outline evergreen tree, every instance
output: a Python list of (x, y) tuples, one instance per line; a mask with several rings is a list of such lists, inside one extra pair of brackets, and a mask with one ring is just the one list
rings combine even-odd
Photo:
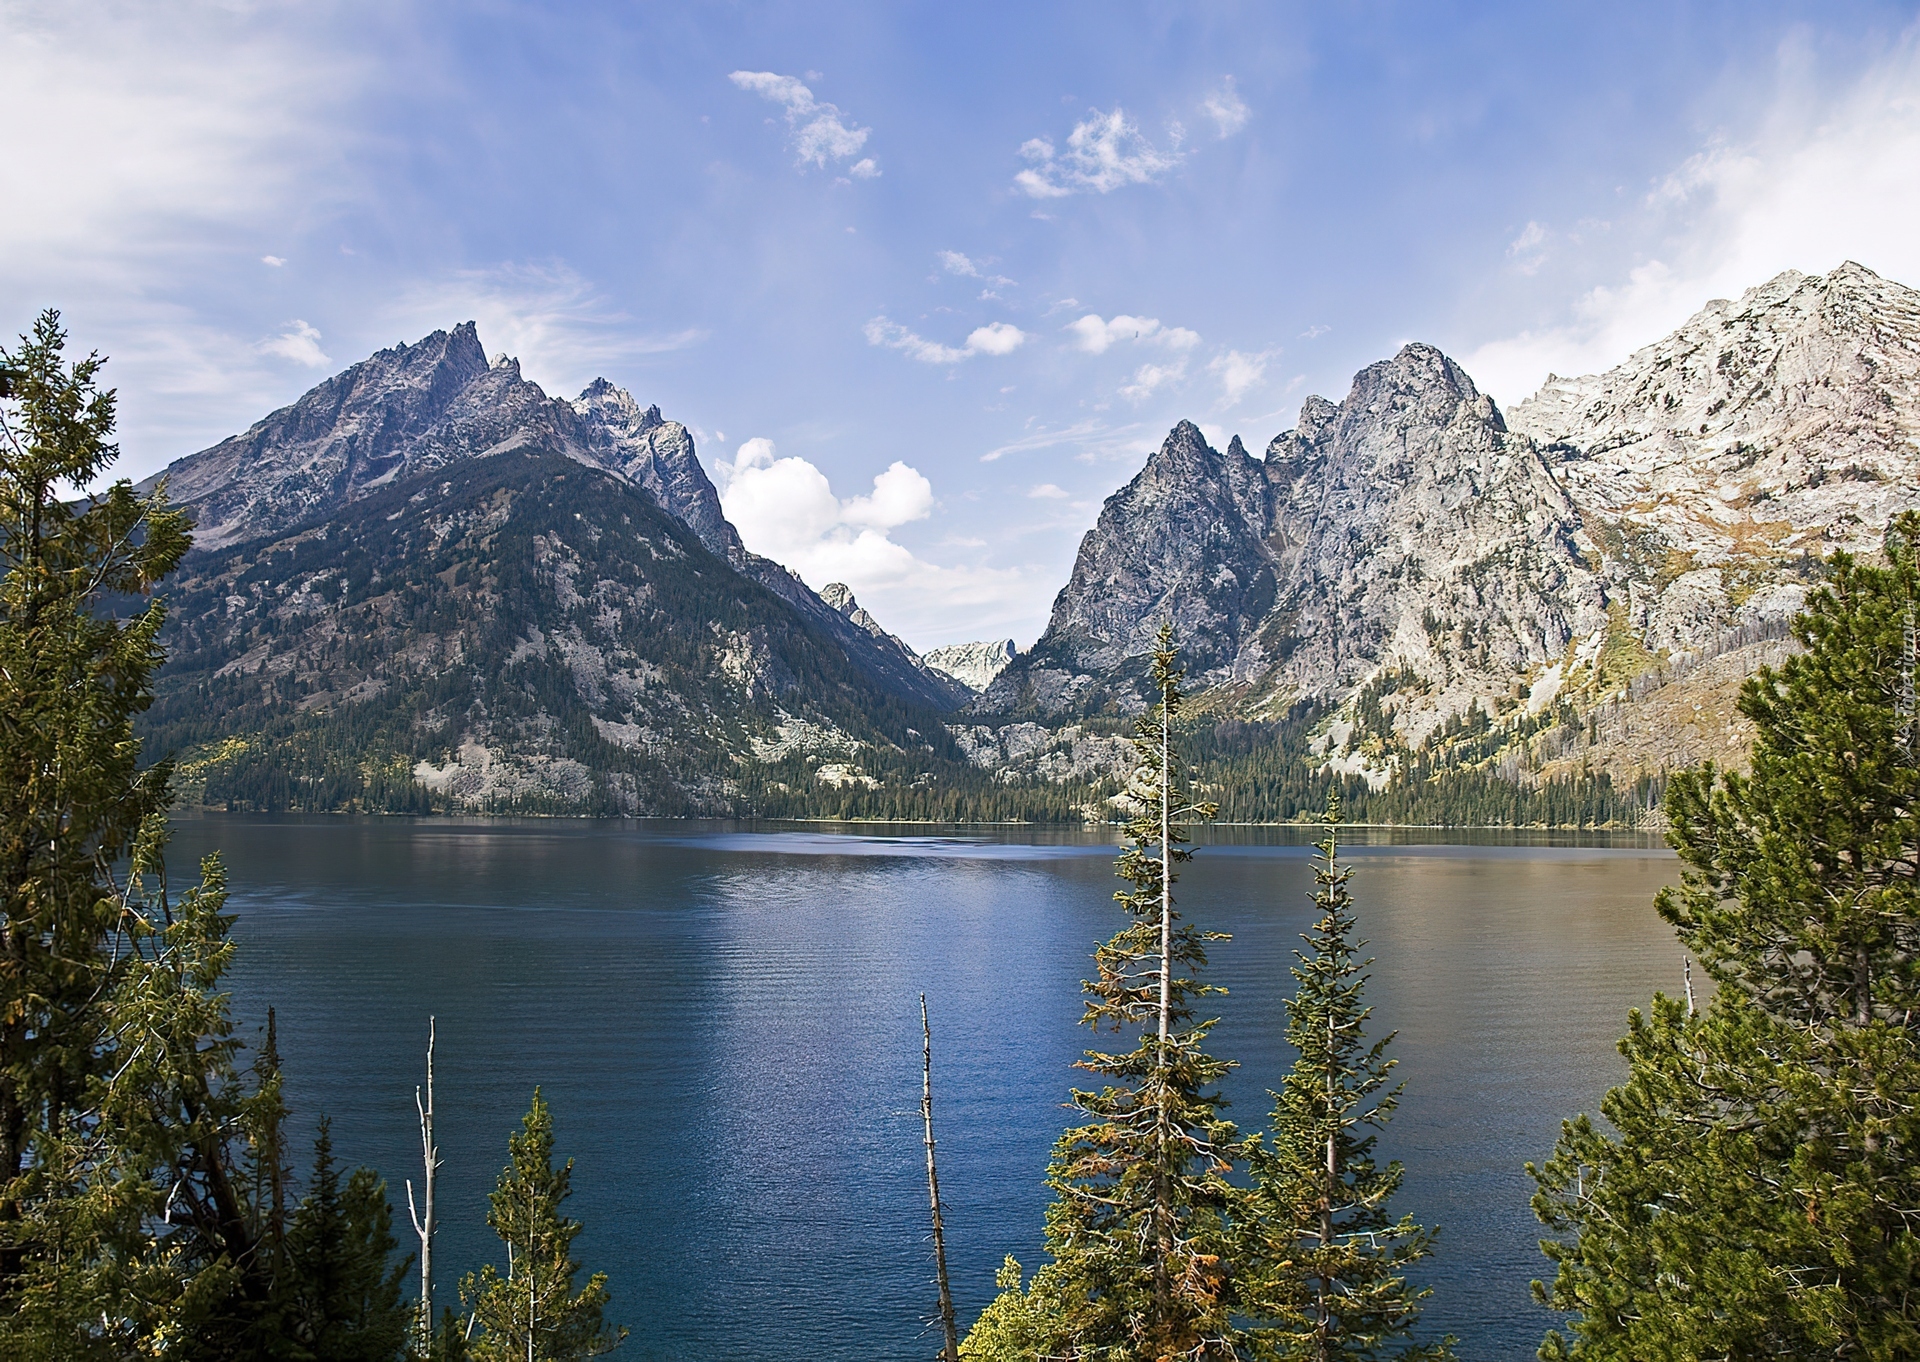
[(1541, 1356), (1592, 1359), (1727, 1357), (1920, 1357), (1920, 1250), (1911, 1220), (1920, 1201), (1920, 1070), (1911, 1023), (1919, 1002), (1920, 776), (1912, 698), (1920, 517), (1908, 512), (1888, 530), (1884, 567), (1835, 554), (1828, 579), (1792, 627), (1804, 651), (1747, 681), (1739, 707), (1757, 726), (1748, 776), (1705, 768), (1673, 779), (1665, 803), (1684, 881), (1656, 904), (1719, 987), (1706, 1011), (1657, 995), (1649, 1014), (1632, 1013), (1623, 1046), (1630, 1076), (1601, 1103), (1611, 1133), (1583, 1116), (1566, 1124), (1552, 1160), (1537, 1170), (1536, 1213), (1564, 1238), (1542, 1244), (1558, 1275), (1539, 1297), (1572, 1317), (1567, 1335), (1549, 1334)]
[[(9, 1359), (254, 1358), (273, 1350), (279, 1245), (279, 1062), (271, 1044), (250, 1079), (241, 1072), (222, 980), (232, 958), (225, 875), (217, 856), (202, 862), (200, 884), (175, 898), (164, 868), (169, 763), (142, 767), (132, 720), (151, 702), (163, 607), (145, 599), (188, 548), (185, 522), (160, 493), (141, 499), (126, 481), (83, 494), (113, 461), (114, 394), (97, 389), (98, 356), (67, 364), (57, 313), (46, 312), (12, 352), (0, 352), (0, 1355)], [(350, 1182), (343, 1199), (365, 1203), (372, 1187)]]
[(101, 493), (68, 501), (112, 464), (115, 395), (97, 388), (98, 355), (67, 365), (58, 314), (48, 311), (12, 351), (0, 350), (0, 1307), (14, 1298), (36, 1246), (24, 1235), (23, 1184), (37, 1139), (62, 1128), (102, 1063), (101, 998), (111, 962), (103, 948), (120, 915), (108, 874), (146, 819), (167, 806), (165, 765), (140, 772), (132, 718), (150, 703), (163, 611), (156, 601), (119, 619), (108, 602), (145, 595), (177, 562), (188, 544), (184, 520), (159, 496), (141, 499), (124, 480)]
[(316, 1140), (313, 1172), (308, 1192), (289, 1219), (276, 1289), (274, 1332), (279, 1339), (275, 1354), (295, 1362), (386, 1362), (402, 1354), (414, 1323), (413, 1310), (402, 1298), (401, 1280), (411, 1266), (411, 1257), (389, 1267), (397, 1245), (384, 1184), (370, 1168), (355, 1168), (343, 1183), (333, 1157), (329, 1123), (324, 1117)]
[(1409, 1265), (1429, 1255), (1434, 1234), (1406, 1216), (1394, 1221), (1387, 1206), (1403, 1179), (1402, 1165), (1375, 1160), (1377, 1133), (1396, 1108), (1402, 1085), (1388, 1086), (1396, 1061), (1386, 1057), (1392, 1033), (1369, 1045), (1363, 1033), (1371, 1011), (1362, 1001), (1371, 960), (1355, 959), (1367, 943), (1352, 941), (1356, 923), (1349, 883), (1352, 870), (1338, 861), (1338, 802), (1330, 797), (1316, 871), (1318, 919), (1291, 971), (1299, 987), (1288, 1003), (1288, 1040), (1299, 1056), (1275, 1096), (1270, 1145), (1257, 1145), (1249, 1154), (1253, 1183), (1240, 1222), (1245, 1279), (1240, 1307), (1254, 1324), (1247, 1335), (1253, 1357), (1277, 1359), (1449, 1359), (1451, 1341), (1425, 1345), (1409, 1341), (1428, 1291), (1412, 1288), (1403, 1274)]
[(606, 1324), (602, 1316), (609, 1297), (605, 1274), (596, 1273), (576, 1292), (573, 1281), (581, 1266), (571, 1256), (573, 1241), (583, 1227), (560, 1213), (561, 1204), (570, 1194), (571, 1159), (558, 1169), (552, 1165), (553, 1139), (550, 1109), (536, 1089), (521, 1132), (509, 1138), (509, 1159), (490, 1198), (488, 1222), (507, 1248), (508, 1266), (504, 1276), (492, 1264), (462, 1279), (460, 1296), (482, 1332), (470, 1348), (478, 1362), (565, 1362), (607, 1354), (626, 1336), (626, 1330)]
[(201, 883), (174, 901), (157, 873), (166, 825), (156, 814), (135, 841), (127, 883), (116, 898), (120, 925), (101, 951), (110, 966), (93, 1009), (100, 1063), (75, 1098), (60, 1105), (60, 1120), (35, 1132), (28, 1169), (11, 1184), (19, 1209), (15, 1242), (23, 1247), (10, 1311), (0, 1314), (0, 1354), (12, 1358), (114, 1358), (151, 1353), (209, 1359), (251, 1357), (272, 1279), (246, 1192), (251, 1179), (242, 1137), (261, 1123), (260, 1101), (236, 1073), (234, 1040), (220, 981), (232, 957), (224, 873), (217, 857), (203, 861)]
[(1127, 1053), (1089, 1052), (1078, 1065), (1109, 1080), (1097, 1091), (1075, 1090), (1072, 1102), (1086, 1121), (1061, 1135), (1047, 1173), (1056, 1197), (1047, 1214), (1046, 1246), (1051, 1258), (1024, 1292), (1011, 1259), (1000, 1280), (1004, 1290), (971, 1332), (961, 1355), (981, 1359), (1047, 1358), (1155, 1362), (1165, 1359), (1225, 1359), (1237, 1356), (1227, 1227), (1235, 1192), (1226, 1177), (1242, 1147), (1216, 1086), (1233, 1067), (1202, 1048), (1213, 1021), (1194, 1021), (1193, 1000), (1220, 990), (1196, 977), (1206, 962), (1205, 944), (1223, 938), (1182, 921), (1173, 904), (1174, 866), (1190, 858), (1184, 819), (1212, 817), (1213, 806), (1191, 800), (1174, 741), (1184, 696), (1171, 627), (1162, 626), (1151, 673), (1161, 701), (1138, 721), (1134, 743), (1139, 762), (1129, 791), (1137, 809), (1116, 872), (1133, 886), (1114, 895), (1129, 920), (1095, 955), (1096, 978), (1086, 983), (1085, 1024), (1138, 1038)]

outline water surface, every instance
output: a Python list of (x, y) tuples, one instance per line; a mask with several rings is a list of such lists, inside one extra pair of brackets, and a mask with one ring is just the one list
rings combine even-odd
[[(439, 1298), (501, 1247), (484, 1227), (485, 1199), (535, 1083), (554, 1105), (559, 1150), (573, 1158), (579, 1257), (611, 1275), (615, 1316), (634, 1330), (622, 1355), (639, 1359), (921, 1359), (936, 1352), (920, 1128), (918, 994), (927, 993), (935, 1029), (936, 1111), (955, 1291), (964, 1322), (987, 1302), (1003, 1254), (1038, 1263), (1046, 1154), (1068, 1115), (1060, 1105), (1090, 1034), (1075, 1027), (1090, 947), (1116, 927), (1110, 839), (1097, 833), (975, 830), (888, 835), (671, 823), (205, 818), (179, 824), (173, 863), (221, 848), (232, 873), (237, 921), (236, 1010), (249, 1037), (273, 1003), (299, 1137), (322, 1110), (333, 1117), (336, 1149), (388, 1176), (405, 1238), (404, 1178), (418, 1174), (413, 1102), (428, 1014), (438, 1015), (442, 1230)], [(1648, 904), (1678, 865), (1651, 845), (1544, 846), (1553, 839), (1356, 834), (1354, 891), (1375, 963), (1369, 995), (1379, 1028), (1393, 1028), (1407, 1095), (1384, 1143), (1409, 1169), (1399, 1207), (1442, 1227), (1428, 1321), (1461, 1337), (1464, 1358), (1528, 1359), (1551, 1319), (1531, 1304), (1526, 1283), (1545, 1272), (1521, 1163), (1549, 1152), (1562, 1118), (1589, 1109), (1623, 1070), (1614, 1047), (1628, 1008), (1680, 983), (1681, 951)], [(1201, 924), (1234, 934), (1214, 949), (1214, 978), (1228, 987), (1213, 1049), (1242, 1062), (1229, 1090), (1239, 1122), (1257, 1126), (1291, 1057), (1282, 1041), (1291, 952), (1311, 918), (1309, 848), (1287, 830), (1218, 829), (1182, 879), (1181, 903)]]

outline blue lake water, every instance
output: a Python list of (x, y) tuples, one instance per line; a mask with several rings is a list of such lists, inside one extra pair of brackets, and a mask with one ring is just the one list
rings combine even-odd
[[(404, 1178), (419, 1176), (413, 1098), (429, 1014), (438, 1015), (442, 1233), (437, 1245), (439, 1299), (452, 1304), (459, 1276), (501, 1252), (484, 1223), (485, 1200), (535, 1083), (554, 1105), (559, 1151), (572, 1157), (582, 1262), (610, 1274), (615, 1317), (634, 1331), (621, 1356), (643, 1359), (925, 1359), (937, 1353), (919, 1107), (921, 991), (934, 1021), (936, 1118), (954, 1287), (963, 1324), (988, 1301), (1004, 1254), (1035, 1266), (1047, 1193), (1040, 1179), (1089, 1033), (1076, 1026), (1091, 947), (1117, 926), (1109, 835), (966, 829), (944, 835), (776, 830), (723, 824), (210, 817), (179, 822), (171, 858), (177, 875), (212, 848), (226, 853), (236, 914), (235, 1010), (249, 1039), (274, 1004), (297, 1136), (306, 1142), (319, 1112), (333, 1117), (336, 1150), (387, 1175), (406, 1242)], [(1369, 995), (1380, 1029), (1393, 1029), (1407, 1095), (1382, 1144), (1409, 1169), (1398, 1207), (1442, 1227), (1427, 1320), (1472, 1359), (1529, 1359), (1551, 1318), (1530, 1302), (1528, 1280), (1546, 1273), (1522, 1164), (1549, 1152), (1563, 1117), (1591, 1109), (1624, 1069), (1614, 1047), (1629, 1008), (1680, 986), (1682, 952), (1649, 903), (1679, 869), (1669, 852), (1630, 838), (1577, 846), (1376, 836), (1351, 848), (1360, 921), (1376, 958)], [(1242, 1127), (1259, 1126), (1290, 1057), (1282, 1041), (1291, 952), (1311, 918), (1309, 847), (1289, 830), (1217, 829), (1200, 849), (1178, 892), (1189, 916), (1234, 938), (1215, 947), (1213, 978), (1228, 988), (1212, 1049), (1242, 1063), (1228, 1089)]]

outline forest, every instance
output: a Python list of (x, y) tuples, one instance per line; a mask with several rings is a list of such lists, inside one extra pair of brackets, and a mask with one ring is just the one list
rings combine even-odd
[[(73, 499), (111, 467), (114, 397), (97, 387), (98, 358), (70, 361), (51, 312), (0, 359), (0, 1272), (0, 1352), (16, 1358), (575, 1359), (610, 1353), (647, 1321), (619, 1322), (619, 1283), (575, 1260), (570, 1173), (538, 1089), (508, 1147), (487, 1217), (501, 1252), (447, 1292), (435, 1292), (431, 1049), (420, 1093), (423, 1201), (407, 1207), (420, 1252), (403, 1254), (388, 1181), (334, 1149), (324, 1119), (309, 1155), (292, 1147), (275, 1032), (251, 1053), (235, 1034), (223, 980), (234, 958), (225, 869), (213, 856), (180, 888), (164, 857), (176, 771), (145, 756), (134, 723), (155, 698), (166, 582), (190, 544), (182, 515), (121, 481)], [(1898, 1358), (1920, 1355), (1915, 1234), (1920, 1075), (1910, 1022), (1920, 999), (1920, 716), (1913, 701), (1920, 514), (1899, 517), (1874, 562), (1837, 554), (1792, 631), (1801, 651), (1748, 681), (1739, 704), (1757, 730), (1747, 774), (1705, 767), (1673, 775), (1661, 797), (1683, 881), (1654, 904), (1715, 985), (1710, 1001), (1659, 996), (1626, 1019), (1627, 1076), (1591, 1118), (1567, 1119), (1551, 1158), (1530, 1169), (1552, 1277), (1534, 1289), (1563, 1322), (1540, 1344), (1543, 1358), (1784, 1357)], [(1392, 1211), (1405, 1172), (1375, 1151), (1400, 1095), (1388, 1036), (1373, 1035), (1340, 827), (1398, 806), (1272, 760), (1265, 736), (1242, 725), (1190, 723), (1170, 627), (1152, 659), (1158, 702), (1133, 724), (1133, 774), (1105, 796), (1126, 810), (1113, 936), (1095, 952), (1082, 1017), (1097, 1038), (1046, 1171), (1053, 1199), (1032, 1268), (1008, 1260), (996, 1299), (971, 1323), (934, 1300), (947, 1359), (1446, 1359), (1454, 1340), (1430, 1337), (1406, 1269), (1431, 1251), (1435, 1228)], [(1258, 1131), (1225, 1119), (1218, 1086), (1234, 1062), (1209, 1050), (1206, 905), (1174, 906), (1192, 824), (1272, 806), (1319, 815), (1316, 920), (1297, 951), (1287, 1039), (1296, 1058)], [(1566, 821), (1597, 820), (1616, 796), (1596, 786), (1539, 792)], [(1007, 809), (985, 785), (925, 795), (929, 812)], [(924, 1106), (930, 1219), (940, 1246), (930, 1043)], [(1463, 779), (1446, 793), (1456, 810), (1498, 814), (1500, 795)]]

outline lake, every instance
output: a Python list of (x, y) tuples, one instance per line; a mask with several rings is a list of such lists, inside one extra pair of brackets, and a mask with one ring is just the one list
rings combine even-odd
[[(403, 1245), (412, 1247), (402, 1180), (419, 1175), (414, 1101), (429, 1015), (437, 1015), (442, 1232), (436, 1246), (439, 1300), (453, 1304), (459, 1275), (502, 1253), (484, 1223), (485, 1201), (536, 1083), (554, 1106), (558, 1151), (573, 1158), (579, 1258), (612, 1278), (613, 1316), (634, 1331), (620, 1356), (641, 1359), (926, 1359), (938, 1352), (919, 1116), (919, 994), (926, 992), (934, 1029), (935, 1111), (953, 1283), (963, 1327), (991, 1297), (1003, 1255), (1039, 1264), (1045, 1166), (1089, 1032), (1076, 1026), (1091, 947), (1116, 929), (1111, 833), (1014, 829), (820, 831), (686, 823), (206, 817), (179, 821), (170, 860), (179, 876), (206, 850), (223, 850), (233, 879), (235, 1014), (250, 1041), (274, 1005), (299, 1149), (322, 1111), (332, 1117), (336, 1152), (388, 1177)], [(1522, 1163), (1549, 1153), (1563, 1117), (1591, 1110), (1625, 1068), (1614, 1047), (1629, 1008), (1681, 985), (1682, 951), (1649, 903), (1679, 863), (1648, 840), (1400, 833), (1353, 831), (1354, 895), (1372, 966), (1374, 1021), (1394, 1042), (1407, 1093), (1382, 1145), (1409, 1170), (1395, 1207), (1442, 1227), (1426, 1320), (1471, 1359), (1529, 1359), (1552, 1318), (1531, 1303), (1527, 1282), (1547, 1272)], [(1290, 1058), (1283, 1041), (1291, 952), (1311, 919), (1309, 836), (1279, 828), (1211, 830), (1177, 891), (1187, 915), (1234, 938), (1214, 947), (1211, 978), (1227, 987), (1211, 1049), (1242, 1063), (1227, 1089), (1242, 1128), (1259, 1127)]]

